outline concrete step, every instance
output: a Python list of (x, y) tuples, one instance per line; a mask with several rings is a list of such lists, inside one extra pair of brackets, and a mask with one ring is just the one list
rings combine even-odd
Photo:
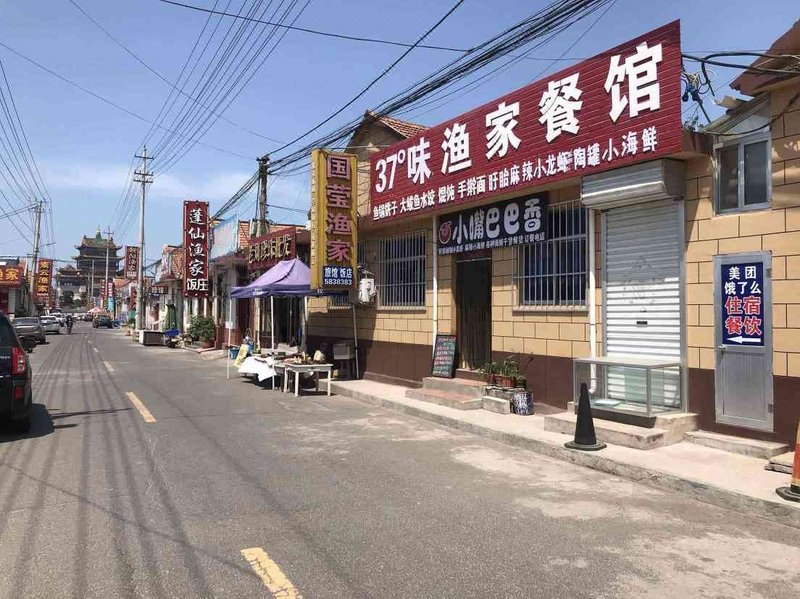
[(427, 389), (445, 391), (467, 397), (480, 398), (484, 395), (485, 382), (466, 379), (455, 378), (451, 379), (435, 377), (423, 377), (423, 389)]
[(765, 467), (766, 470), (770, 470), (787, 474), (793, 474), (794, 451), (790, 451), (771, 457)]
[(424, 389), (408, 389), (404, 395), (409, 398), (423, 401), (457, 409), (464, 410), (481, 409), (483, 405), (481, 397), (472, 397), (438, 389)]
[[(595, 419), (594, 424), (597, 440), (608, 443), (638, 449), (646, 450), (676, 443), (680, 441), (680, 437), (676, 438), (663, 429), (657, 428), (647, 428), (605, 420)], [(544, 427), (546, 431), (562, 433), (570, 436), (574, 435), (577, 416), (571, 413), (564, 412), (544, 417)]]
[(507, 399), (490, 396), (482, 396), (482, 405), (483, 409), (502, 414), (511, 414), (511, 402)]
[(789, 449), (788, 445), (779, 443), (744, 438), (699, 430), (686, 432), (684, 437), (687, 441), (701, 445), (751, 457), (769, 459), (780, 454), (786, 453)]
[[(655, 414), (649, 417), (644, 414), (620, 413), (608, 410), (593, 408), (592, 412), (595, 420), (609, 420), (646, 428), (659, 428), (667, 431), (670, 436), (674, 437), (673, 443), (680, 442), (683, 438), (684, 433), (698, 429), (698, 414), (681, 412), (670, 412)], [(575, 402), (567, 402), (567, 412), (575, 413)]]

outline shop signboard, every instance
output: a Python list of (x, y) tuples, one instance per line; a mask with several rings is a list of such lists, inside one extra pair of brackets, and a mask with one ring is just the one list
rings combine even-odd
[(674, 22), (509, 94), (374, 154), (371, 158), (371, 210), (373, 220), (382, 222), (446, 209), (455, 204), (476, 202), (502, 194), (506, 195), (639, 162), (657, 159), (681, 151), (681, 58), (679, 21)]
[(0, 287), (7, 288), (15, 288), (21, 286), (23, 279), (23, 267), (19, 266), (0, 266)]
[(280, 261), (296, 258), (296, 229), (292, 227), (269, 233), (251, 240), (248, 249), (248, 269), (253, 270), (265, 270), (270, 268)]
[(433, 377), (448, 378), (453, 378), (455, 369), (456, 350), (457, 340), (455, 335), (450, 335), (438, 334), (435, 340), (431, 373)]
[(167, 295), (168, 291), (167, 286), (163, 285), (152, 285), (149, 289), (149, 295), (152, 297), (158, 297)]
[(354, 287), (357, 283), (357, 156), (317, 149), (312, 152), (312, 170), (311, 245), (310, 249), (311, 267), (311, 288), (321, 290), (343, 290)]
[(212, 260), (235, 254), (239, 248), (239, 216), (236, 214), (228, 219), (221, 221), (211, 229), (211, 241), (209, 253), (209, 259)]
[(764, 280), (763, 263), (759, 262), (727, 263), (721, 265), (721, 303), (722, 345), (743, 346), (764, 347), (763, 325), (764, 321), (764, 303), (763, 298)]
[(125, 246), (125, 278), (130, 279), (138, 279), (139, 263), (139, 258), (140, 248), (137, 246)]
[(52, 269), (53, 261), (49, 259), (39, 259), (37, 263), (37, 269), (35, 279), (35, 296), (38, 301), (49, 301), (52, 277)]
[(546, 199), (542, 196), (528, 196), (447, 214), (440, 218), (438, 228), (438, 253), (441, 255), (511, 246), (545, 240), (546, 210)]
[(109, 279), (106, 283), (106, 293), (105, 291), (106, 303), (107, 308), (110, 312), (114, 312), (115, 301), (115, 286), (113, 280)]
[(208, 218), (208, 202), (193, 200), (184, 201), (184, 228), (183, 245), (186, 265), (183, 280), (183, 293), (185, 297), (196, 298), (208, 298), (209, 292), (208, 239), (209, 235)]

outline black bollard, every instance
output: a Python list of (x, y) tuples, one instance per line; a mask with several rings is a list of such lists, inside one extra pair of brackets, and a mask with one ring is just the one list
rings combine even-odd
[(585, 451), (595, 451), (600, 450), (606, 447), (605, 443), (597, 442), (593, 421), (588, 391), (586, 384), (581, 384), (580, 395), (578, 405), (578, 409), (574, 440), (566, 443), (564, 447)]

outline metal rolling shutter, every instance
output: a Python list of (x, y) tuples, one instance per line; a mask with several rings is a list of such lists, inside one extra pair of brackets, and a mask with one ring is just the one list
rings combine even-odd
[[(605, 335), (605, 353), (610, 356), (638, 356), (681, 359), (681, 301), (680, 291), (681, 237), (678, 202), (672, 200), (662, 200), (611, 209), (606, 212)], [(608, 369), (608, 395), (636, 403), (644, 402), (644, 380), (640, 370), (620, 369)], [(680, 401), (679, 376), (676, 372), (666, 374), (653, 384), (653, 401), (670, 407)]]

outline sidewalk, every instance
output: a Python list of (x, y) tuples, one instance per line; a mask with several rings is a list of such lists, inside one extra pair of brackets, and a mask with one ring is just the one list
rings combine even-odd
[(530, 450), (554, 458), (613, 474), (664, 490), (685, 493), (700, 501), (800, 528), (800, 503), (786, 502), (777, 496), (774, 488), (789, 485), (790, 475), (764, 470), (765, 460), (735, 454), (686, 442), (646, 451), (611, 445), (599, 452), (583, 452), (565, 449), (564, 442), (571, 440), (570, 436), (543, 430), (543, 415), (521, 416), (499, 414), (483, 410), (459, 410), (405, 397), (405, 387), (364, 380), (333, 382), (333, 391), (368, 403), (432, 421), (436, 423)]

